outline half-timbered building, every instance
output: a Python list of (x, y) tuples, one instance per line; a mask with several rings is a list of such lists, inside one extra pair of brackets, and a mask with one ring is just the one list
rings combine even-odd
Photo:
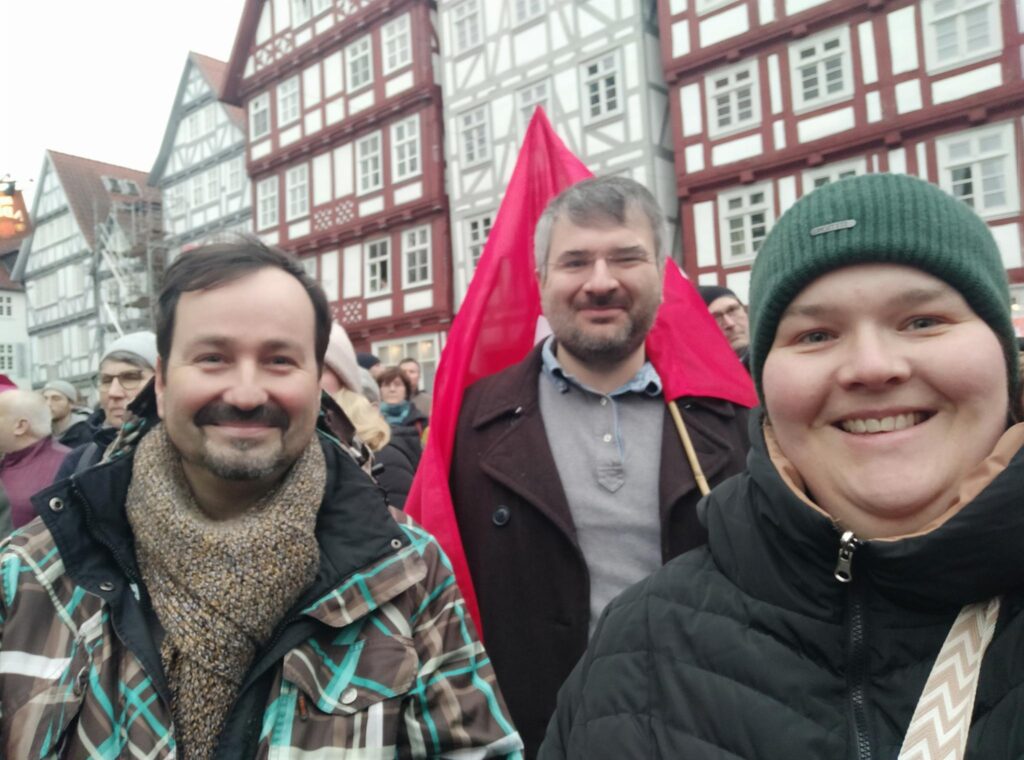
[(253, 187), (254, 229), (262, 239), (297, 253), (322, 285), (357, 348), (374, 352), (389, 365), (410, 354), (420, 360), (428, 388), (452, 313), (450, 248), (444, 183), (440, 89), (435, 81), (434, 59), (439, 51), (431, 0), (272, 0), (247, 1), (229, 67), (223, 99), (244, 107), (248, 121), (247, 164)]
[(245, 111), (219, 101), (228, 64), (191, 51), (187, 57), (159, 153), (149, 176), (149, 184), (161, 191), (164, 223), (168, 252), (168, 262), (183, 250), (236, 233), (251, 233), (251, 190), (245, 164), (246, 130)]
[(446, 139), (456, 290), (461, 299), (471, 278), (513, 168), (527, 123), (537, 107), (542, 106), (558, 134), (595, 174), (619, 174), (633, 177), (655, 191), (674, 227), (677, 217), (666, 87), (658, 61), (659, 49), (655, 2), (633, 0), (590, 0), (583, 2), (560, 0), (439, 0)]
[(745, 298), (756, 250), (774, 222), (798, 197), (825, 183), (866, 172), (905, 172), (933, 182), (970, 205), (991, 225), (1019, 301), (1024, 294), (1021, 251), (1024, 88), (1021, 69), (1024, 20), (1013, 0), (831, 0), (659, 0), (664, 64), (671, 92), (672, 121), (686, 269), (699, 283), (726, 284)]
[(28, 302), (28, 330), (32, 359), (31, 384), (37, 388), (52, 378), (69, 380), (88, 396), (104, 348), (120, 334), (152, 327), (150, 299), (163, 268), (163, 233), (161, 228), (159, 193), (146, 185), (146, 173), (49, 150), (44, 157), (31, 212), (34, 227), (32, 235), (20, 249), (12, 277), (24, 283)]

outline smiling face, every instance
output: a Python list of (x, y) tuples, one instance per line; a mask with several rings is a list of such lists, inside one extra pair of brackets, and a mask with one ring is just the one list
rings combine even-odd
[(779, 446), (804, 479), (813, 499), (844, 527), (864, 538), (894, 536), (914, 532), (950, 509), (964, 476), (989, 455), (1007, 425), (1008, 383), (1004, 354), (994, 332), (974, 313), (957, 291), (938, 279), (919, 270), (901, 266), (872, 264), (843, 268), (820, 277), (800, 293), (785, 311), (763, 369), (764, 404)]
[(156, 388), (159, 412), (172, 442), (182, 456), (185, 472), (194, 490), (197, 483), (238, 480), (276, 482), (303, 451), (313, 435), (319, 407), (319, 375), (314, 346), (314, 310), (311, 300), (295, 277), (277, 268), (266, 267), (212, 289), (182, 293), (177, 305), (170, 353), (157, 375)]
[(613, 368), (642, 350), (642, 344), (653, 322), (661, 300), (661, 268), (656, 263), (654, 235), (645, 216), (633, 208), (622, 225), (613, 221), (580, 226), (561, 216), (553, 224), (545, 269), (540, 273), (543, 310), (561, 350), (567, 351), (583, 364), (598, 368)]

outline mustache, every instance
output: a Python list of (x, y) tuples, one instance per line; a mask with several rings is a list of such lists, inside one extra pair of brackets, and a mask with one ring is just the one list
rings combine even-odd
[(629, 299), (621, 294), (613, 293), (590, 294), (589, 293), (582, 296), (577, 304), (577, 308), (604, 307), (609, 307), (611, 306), (625, 308), (629, 308)]
[(194, 423), (198, 426), (223, 424), (228, 423), (254, 423), (283, 429), (287, 428), (290, 420), (288, 414), (279, 406), (275, 404), (266, 404), (247, 410), (240, 409), (222, 401), (216, 401), (208, 404), (200, 409), (194, 416)]

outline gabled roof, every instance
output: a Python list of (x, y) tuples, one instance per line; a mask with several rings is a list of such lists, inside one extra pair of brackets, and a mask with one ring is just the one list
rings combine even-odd
[[(161, 193), (147, 185), (147, 175), (140, 171), (47, 149), (41, 178), (48, 162), (56, 173), (78, 227), (90, 248), (95, 248), (96, 226), (108, 218), (113, 203), (121, 201), (131, 203), (139, 201), (159, 202)], [(139, 191), (138, 195), (119, 192), (108, 188), (103, 181), (104, 177), (133, 182)], [(20, 250), (17, 263), (12, 274), (15, 279), (22, 279), (31, 250), (31, 238)], [(41, 193), (36, 192), (31, 215), (33, 219), (37, 218), (36, 210)]]
[[(227, 63), (192, 51), (188, 55), (180, 79), (175, 98), (158, 154), (147, 180), (154, 186), (158, 185), (162, 177), (174, 146), (174, 139), (182, 119), (182, 103), (188, 84), (190, 68), (194, 66), (200, 73), (215, 95), (219, 100), (226, 77)], [(221, 104), (232, 123), (244, 132), (247, 128), (245, 110), (223, 102)]]
[(245, 0), (244, 6), (226, 72), (221, 98), (228, 103), (240, 105), (239, 90), (242, 78), (253, 44), (264, 0)]

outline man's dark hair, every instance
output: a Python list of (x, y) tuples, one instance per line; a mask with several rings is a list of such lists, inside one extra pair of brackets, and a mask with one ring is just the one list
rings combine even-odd
[(401, 371), (399, 367), (392, 366), (387, 368), (381, 373), (377, 379), (378, 386), (382, 387), (393, 382), (397, 378), (402, 382), (406, 390), (406, 400), (411, 401), (413, 396), (414, 390), (411, 383), (405, 373)]
[(309, 296), (314, 309), (315, 329), (315, 351), (318, 367), (321, 371), (333, 321), (327, 299), (321, 287), (311, 278), (293, 255), (279, 249), (268, 246), (256, 238), (242, 237), (239, 241), (206, 245), (191, 250), (178, 257), (166, 271), (157, 302), (156, 324), (157, 350), (165, 368), (170, 353), (177, 305), (182, 294), (218, 287), (263, 268), (277, 268), (295, 277)]

